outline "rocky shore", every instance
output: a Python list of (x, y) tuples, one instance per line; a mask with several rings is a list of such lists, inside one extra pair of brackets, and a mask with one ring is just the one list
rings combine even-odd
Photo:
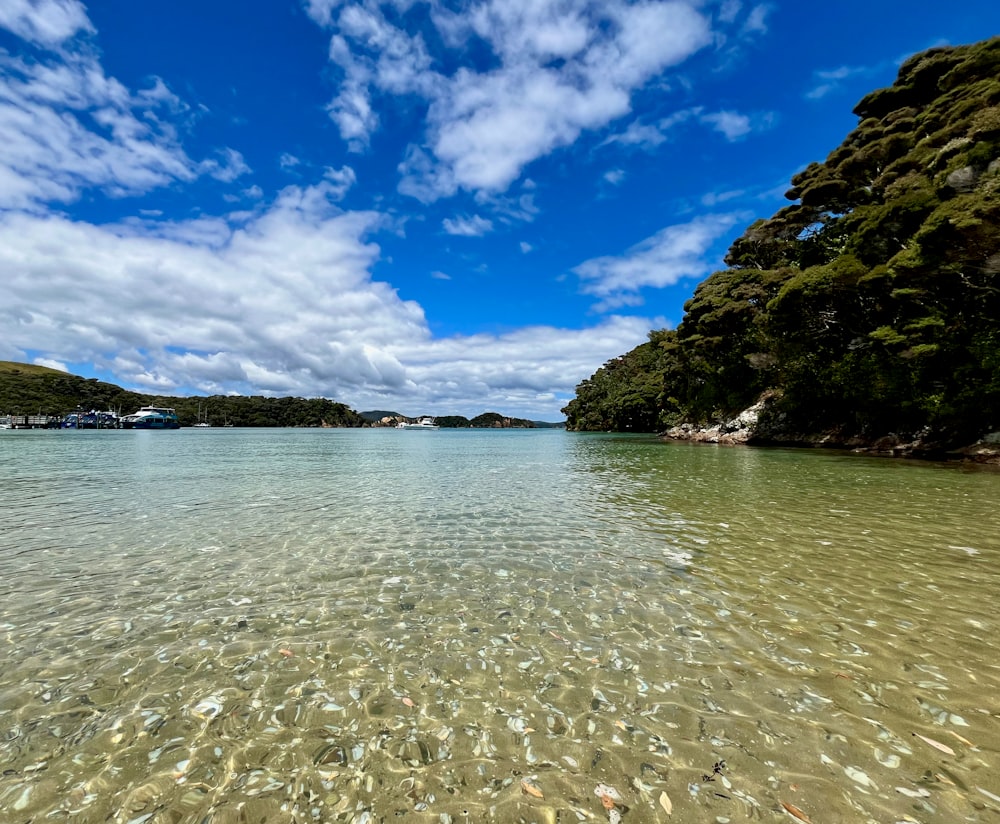
[(780, 416), (767, 415), (769, 398), (763, 398), (730, 420), (706, 426), (683, 422), (659, 434), (662, 439), (727, 445), (776, 446), (835, 449), (876, 456), (895, 457), (935, 460), (959, 460), (975, 463), (1000, 465), (1000, 432), (989, 433), (974, 443), (959, 447), (949, 446), (930, 439), (923, 432), (911, 437), (890, 432), (873, 439), (832, 431), (813, 433), (790, 432), (782, 428)]

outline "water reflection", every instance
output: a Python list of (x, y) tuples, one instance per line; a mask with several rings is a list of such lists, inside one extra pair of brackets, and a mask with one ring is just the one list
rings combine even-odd
[(998, 475), (806, 453), (668, 445), (637, 437), (577, 437), (563, 433), (219, 432), (39, 434), (35, 439), (0, 440), (4, 466), (31, 492), (0, 515), (0, 627), (4, 648), (0, 687), (0, 809), (7, 819), (136, 822), (491, 821), (714, 821), (806, 816), (816, 821), (992, 821), (999, 813), (997, 626), (990, 599), (998, 583)]

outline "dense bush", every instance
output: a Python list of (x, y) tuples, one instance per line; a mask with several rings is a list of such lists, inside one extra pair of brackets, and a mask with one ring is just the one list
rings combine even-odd
[(723, 419), (752, 404), (766, 390), (775, 398), (775, 414), (790, 431), (835, 431), (846, 436), (874, 437), (894, 431), (957, 444), (1000, 426), (1000, 37), (970, 46), (932, 49), (903, 63), (894, 86), (868, 94), (855, 109), (860, 124), (823, 163), (814, 163), (793, 178), (787, 197), (797, 203), (751, 225), (729, 250), (727, 266), (699, 285), (676, 331), (651, 333), (650, 341), (609, 363), (577, 387), (577, 397), (564, 409), (570, 429), (653, 431), (672, 421), (710, 422)]

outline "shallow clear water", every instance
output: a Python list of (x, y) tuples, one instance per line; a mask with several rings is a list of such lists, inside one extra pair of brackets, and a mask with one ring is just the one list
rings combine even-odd
[(678, 821), (993, 822), (1000, 820), (1000, 627), (995, 597), (1000, 583), (1000, 473), (821, 453), (657, 443), (656, 439), (538, 431), (252, 430), (210, 429), (172, 432), (3, 432), (0, 446), (0, 822), (476, 822)]

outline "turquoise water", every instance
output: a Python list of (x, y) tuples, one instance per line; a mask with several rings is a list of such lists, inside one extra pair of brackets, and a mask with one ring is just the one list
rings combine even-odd
[(0, 451), (0, 821), (159, 822), (503, 822), (788, 820), (799, 813), (815, 821), (997, 821), (1000, 816), (1000, 661), (995, 597), (1000, 581), (1000, 472), (827, 454), (659, 443), (655, 439), (542, 431), (465, 431), (188, 429), (175, 432), (2, 432)]

